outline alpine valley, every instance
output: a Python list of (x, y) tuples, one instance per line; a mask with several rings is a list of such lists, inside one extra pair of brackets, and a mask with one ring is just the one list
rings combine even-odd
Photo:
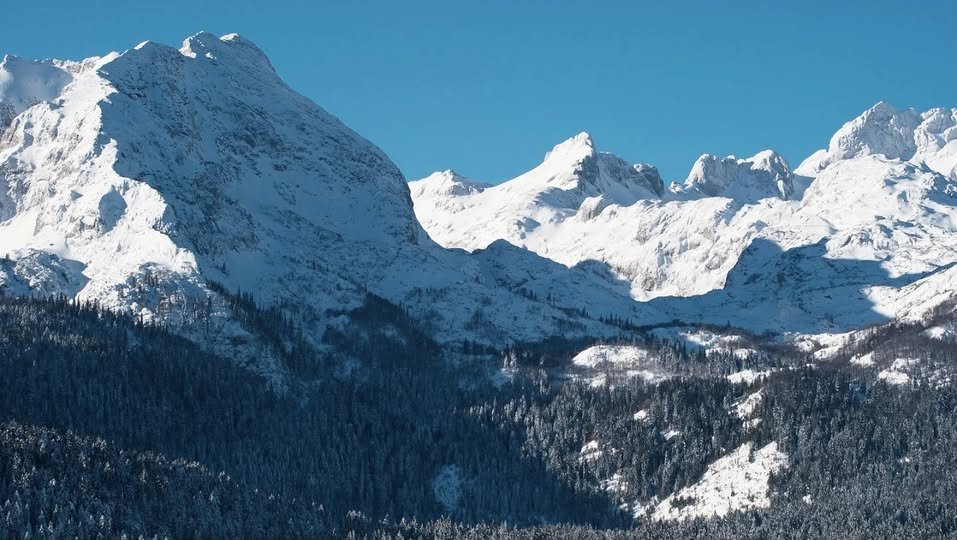
[(410, 183), (381, 150), (283, 82), (261, 50), (237, 33), (218, 37), (203, 31), (176, 48), (153, 42), (83, 61), (4, 59), (0, 65), (0, 400), (0, 537), (318, 537), (397, 538), (952, 537), (957, 535), (957, 387), (957, 109), (899, 110), (882, 101), (838, 129), (827, 146), (794, 168), (772, 149), (747, 158), (702, 155), (685, 179), (666, 184), (656, 168), (602, 152), (586, 132), (555, 145), (539, 166), (511, 180), (489, 185), (446, 170)]

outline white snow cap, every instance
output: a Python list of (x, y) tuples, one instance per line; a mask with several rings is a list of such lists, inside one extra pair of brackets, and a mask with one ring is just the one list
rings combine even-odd
[[(631, 165), (614, 154), (598, 151), (596, 143), (590, 134), (583, 131), (555, 146), (545, 157), (541, 165), (510, 182), (532, 184), (540, 183), (544, 180), (546, 184), (564, 189), (576, 189), (588, 197), (602, 197), (606, 204), (631, 204), (640, 199), (661, 197), (664, 189), (658, 170), (654, 166), (642, 163)], [(582, 200), (576, 200), (575, 205), (580, 204)]]

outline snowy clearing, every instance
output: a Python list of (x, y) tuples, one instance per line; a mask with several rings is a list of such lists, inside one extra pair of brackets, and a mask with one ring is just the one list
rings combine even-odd
[(650, 511), (652, 520), (681, 520), (700, 517), (723, 516), (731, 512), (759, 508), (766, 508), (770, 506), (768, 483), (771, 474), (787, 466), (787, 456), (778, 450), (776, 441), (754, 452), (753, 460), (749, 459), (751, 452), (751, 443), (746, 443), (736, 450), (712, 463), (699, 481), (666, 498)]

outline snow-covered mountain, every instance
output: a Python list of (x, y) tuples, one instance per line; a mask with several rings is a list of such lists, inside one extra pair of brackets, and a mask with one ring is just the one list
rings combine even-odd
[[(612, 315), (641, 325), (673, 321), (732, 323), (755, 330), (834, 333), (897, 317), (917, 318), (954, 294), (957, 212), (955, 110), (897, 111), (882, 102), (838, 131), (828, 149), (816, 153), (794, 172), (780, 155), (768, 150), (749, 158), (701, 156), (686, 179), (666, 188), (656, 168), (600, 152), (584, 132), (556, 146), (534, 170), (499, 185), (472, 182), (449, 170), (409, 184), (385, 154), (318, 106), (286, 86), (259, 48), (240, 36), (201, 33), (186, 39), (180, 49), (146, 41), (130, 50), (81, 61), (28, 61), (7, 55), (0, 66), (0, 288), (7, 294), (64, 294), (167, 323), (196, 340), (269, 371), (275, 367), (215, 290), (252, 293), (264, 305), (282, 305), (317, 344), (328, 327), (348, 324), (347, 310), (361, 305), (369, 291), (402, 305), (443, 343), (468, 339), (493, 343), (538, 340), (548, 336), (606, 336), (620, 331), (599, 320)], [(196, 324), (211, 314), (218, 324)]]
[[(235, 34), (219, 37), (204, 32), (187, 38), (179, 49), (147, 41), (130, 50), (80, 62), (27, 61), (7, 56), (0, 68), (0, 101), (7, 113), (0, 143), (0, 256), (0, 287), (8, 294), (64, 294), (173, 324), (189, 335), (196, 319), (213, 309), (222, 319), (220, 333), (202, 338), (224, 348), (244, 342), (244, 330), (232, 321), (209, 282), (222, 283), (228, 290), (250, 292), (262, 303), (286, 305), (317, 341), (328, 324), (345, 324), (341, 313), (362, 303), (368, 290), (404, 306), (416, 317), (430, 324), (439, 340), (475, 339), (490, 342), (539, 339), (551, 334), (605, 334), (614, 330), (591, 318), (614, 313), (636, 319), (648, 317), (651, 308), (634, 303), (621, 285), (592, 268), (570, 269), (504, 243), (473, 255), (436, 246), (416, 221), (406, 180), (385, 154), (318, 106), (286, 86), (257, 46)], [(637, 172), (626, 178), (636, 184), (621, 194), (625, 203), (637, 196), (642, 175)]]
[[(684, 182), (674, 182), (669, 190), (623, 188), (653, 184), (619, 181), (594, 182), (581, 162), (622, 162), (610, 154), (599, 153), (590, 138), (581, 134), (555, 148), (576, 148), (570, 159), (555, 161), (550, 153), (542, 165), (523, 175), (495, 186), (456, 192), (436, 190), (434, 177), (411, 183), (417, 217), (432, 237), (444, 246), (477, 249), (500, 238), (569, 266), (599, 260), (630, 285), (631, 296), (681, 320), (736, 324), (760, 331), (837, 332), (902, 316), (915, 318), (954, 294), (957, 275), (951, 266), (957, 259), (956, 109), (935, 109), (921, 114), (913, 110), (898, 111), (882, 102), (838, 130), (827, 149), (817, 152), (792, 172), (786, 160), (769, 150), (748, 159), (701, 156)], [(632, 170), (654, 170), (650, 165), (636, 165)]]

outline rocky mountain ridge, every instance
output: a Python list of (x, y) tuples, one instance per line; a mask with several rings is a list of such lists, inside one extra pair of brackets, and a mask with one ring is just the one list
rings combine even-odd
[[(632, 199), (617, 197), (614, 189), (594, 191), (570, 204), (554, 204), (547, 178), (568, 178), (568, 185), (585, 184), (585, 176), (579, 168), (548, 169), (549, 159), (528, 173), (480, 191), (447, 195), (431, 189), (428, 179), (412, 182), (416, 213), (426, 230), (442, 245), (472, 250), (500, 238), (569, 266), (597, 260), (607, 265), (618, 279), (629, 282), (631, 296), (683, 320), (721, 323), (715, 315), (755, 331), (790, 332), (839, 332), (900, 317), (916, 317), (949, 296), (957, 253), (954, 234), (957, 223), (957, 177), (954, 170), (957, 135), (953, 122), (957, 109), (897, 110), (882, 102), (843, 126), (831, 140), (829, 148), (815, 153), (793, 171), (781, 155), (769, 150), (747, 159), (702, 155), (686, 178), (663, 192), (638, 194)], [(578, 135), (558, 147), (574, 146), (577, 140), (589, 140), (588, 150), (598, 154), (590, 137)], [(527, 185), (547, 186), (537, 191), (518, 190)]]

